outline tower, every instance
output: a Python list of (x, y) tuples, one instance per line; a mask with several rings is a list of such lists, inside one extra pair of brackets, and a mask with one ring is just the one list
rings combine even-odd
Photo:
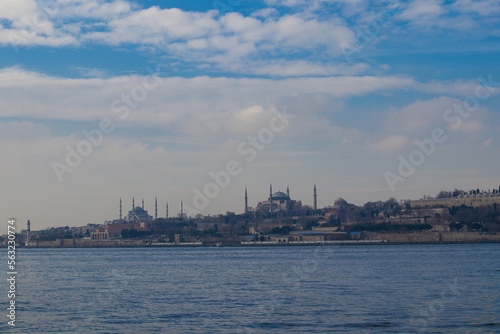
[(248, 213), (248, 199), (247, 192), (247, 188), (245, 188), (245, 211), (243, 212)]
[(183, 201), (181, 201), (181, 218), (183, 219), (184, 218), (183, 207)]
[(272, 184), (270, 184), (270, 190), (269, 205), (270, 203), (269, 208), (269, 212), (272, 213)]
[(135, 207), (135, 201), (133, 196), (132, 207), (132, 211)]
[(29, 219), (27, 222), (27, 239), (28, 243), (30, 239), (30, 226), (31, 224)]
[(142, 208), (144, 211), (144, 199), (142, 199)]
[(287, 196), (290, 197), (289, 191), (289, 187), (287, 185)]
[(317, 208), (317, 198), (316, 185), (314, 185), (314, 192), (313, 196), (314, 202), (314, 209), (316, 212)]
[(168, 206), (168, 202), (166, 202), (166, 219), (170, 218), (169, 217)]
[(120, 206), (119, 219), (122, 220), (122, 200), (120, 197)]
[(155, 197), (155, 219), (159, 218), (158, 217), (157, 210), (157, 197)]

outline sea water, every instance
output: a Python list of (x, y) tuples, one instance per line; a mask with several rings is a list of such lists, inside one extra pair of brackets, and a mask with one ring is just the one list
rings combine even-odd
[(16, 327), (7, 326), (8, 284), (4, 283), (2, 327), (10, 333), (309, 333), (500, 333), (500, 244), (314, 246), (179, 248), (109, 248), (17, 249)]

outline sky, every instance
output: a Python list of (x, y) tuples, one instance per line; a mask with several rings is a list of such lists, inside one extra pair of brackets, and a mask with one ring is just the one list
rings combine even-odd
[(499, 189), (500, 107), (500, 3), (495, 0), (426, 0), (404, 1), (335, 0), (201, 0), (166, 1), (88, 0), (4, 0), (0, 2), (0, 149), (1, 207), (4, 220), (15, 217), (22, 229), (29, 218), (34, 230), (60, 226), (81, 226), (118, 218), (120, 197), (124, 214), (143, 199), (150, 214), (154, 215), (154, 201), (158, 200), (158, 217), (164, 217), (167, 201), (170, 217), (179, 214), (181, 200), (189, 216), (244, 212), (244, 192), (247, 187), (249, 207), (268, 197), (270, 183), (274, 191), (290, 189), (290, 196), (308, 206), (313, 204), (313, 186), (317, 187), (318, 207), (330, 206), (339, 196), (354, 204), (390, 199), (416, 199), (448, 189)]

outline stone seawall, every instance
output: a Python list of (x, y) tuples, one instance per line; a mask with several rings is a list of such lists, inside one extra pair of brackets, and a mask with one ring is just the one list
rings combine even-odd
[(156, 247), (161, 246), (202, 246), (202, 242), (182, 242), (177, 244), (172, 242), (155, 242), (151, 239), (132, 239), (122, 240), (118, 239), (106, 240), (92, 240), (70, 239), (58, 239), (54, 241), (38, 241), (30, 242), (26, 247), (41, 247), (39, 248), (47, 247), (49, 248), (54, 247), (76, 247), (89, 248), (112, 247), (139, 247), (152, 246)]
[(115, 247), (138, 246), (142, 246), (152, 242), (149, 240), (115, 240), (99, 241), (91, 240), (69, 239), (58, 239), (54, 241), (42, 241), (30, 242), (30, 247)]
[[(398, 233), (370, 232), (362, 232), (362, 241), (386, 241), (389, 243), (461, 243), (500, 242), (500, 233), (468, 232), (451, 232), (428, 231), (424, 232)], [(103, 241), (85, 240), (59, 239), (54, 241), (43, 241), (33, 242), (27, 247), (130, 247), (153, 246), (201, 246), (201, 243), (181, 243), (177, 245), (173, 243), (153, 243), (151, 239), (135, 240), (117, 240)], [(312, 244), (318, 241), (311, 241)]]
[(387, 242), (396, 243), (431, 243), (448, 242), (452, 243), (459, 242), (500, 242), (500, 234), (475, 232), (426, 232), (404, 233), (383, 233), (365, 232), (364, 235), (367, 240), (387, 240)]

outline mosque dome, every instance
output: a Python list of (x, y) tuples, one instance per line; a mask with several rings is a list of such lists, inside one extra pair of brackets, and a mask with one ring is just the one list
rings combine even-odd
[(338, 199), (334, 201), (334, 205), (337, 206), (341, 207), (347, 205), (348, 205), (347, 201), (340, 197)]
[(280, 191), (276, 192), (277, 193), (272, 194), (272, 199), (275, 200), (290, 200), (290, 197), (286, 194)]
[(138, 213), (146, 213), (144, 212), (148, 213), (141, 207), (138, 206), (134, 208), (133, 211), (133, 212)]
[(152, 220), (152, 216), (150, 216), (146, 210), (139, 206), (136, 206), (131, 210), (125, 218), (126, 221), (131, 222), (135, 222), (150, 221)]

